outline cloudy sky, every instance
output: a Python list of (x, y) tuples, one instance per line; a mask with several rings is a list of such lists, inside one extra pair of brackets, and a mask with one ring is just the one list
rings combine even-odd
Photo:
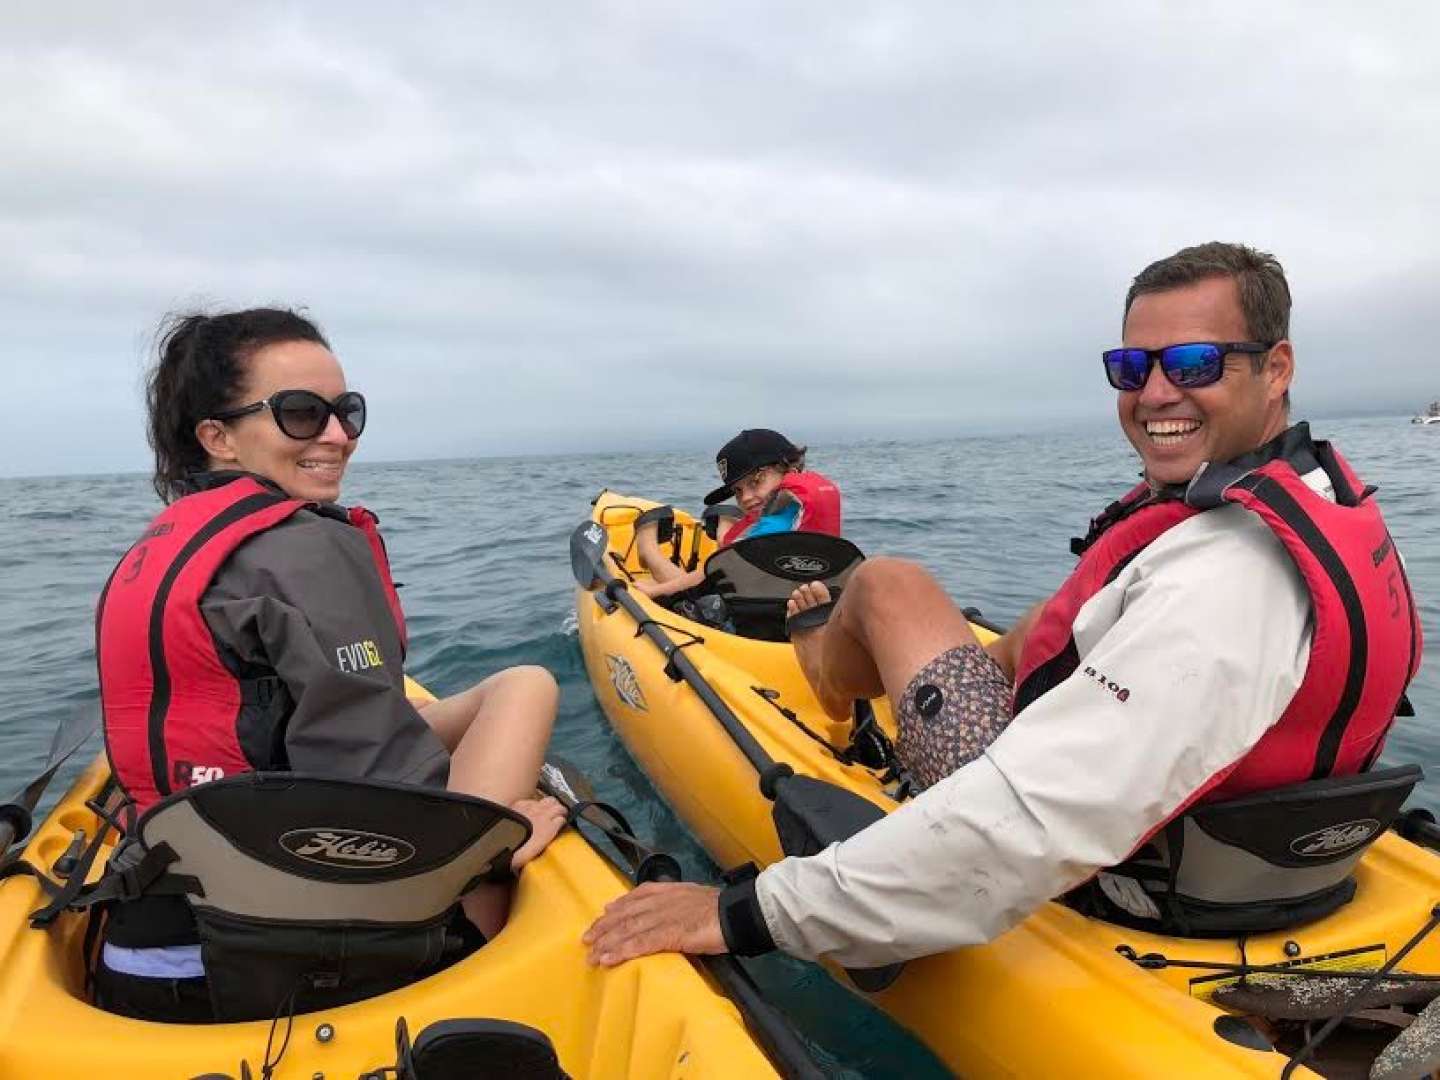
[(1108, 422), (1112, 402), (1096, 354), (1118, 336), (1119, 305), (1129, 278), (1148, 261), (1202, 239), (1244, 240), (1280, 255), (1296, 293), (1297, 409), (1303, 414), (1412, 409), (1440, 393), (1434, 347), (1440, 239), (1440, 7), (1430, 2), (875, 3), (568, 3), (113, 4), (12, 5), (0, 37), (0, 355), (7, 407), (0, 429), (0, 475), (145, 468), (139, 388), (156, 324), (168, 310), (275, 302), (305, 306), (321, 322), (373, 412), (364, 450), (373, 459), (676, 445), (709, 448), (740, 425), (775, 425), (810, 443), (881, 434), (931, 435)]

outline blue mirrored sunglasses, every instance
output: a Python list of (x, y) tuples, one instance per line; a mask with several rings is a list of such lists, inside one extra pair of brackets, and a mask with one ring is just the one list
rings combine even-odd
[(1136, 391), (1144, 387), (1154, 363), (1158, 361), (1166, 377), (1177, 387), (1187, 389), (1210, 385), (1220, 380), (1224, 373), (1224, 358), (1231, 353), (1264, 354), (1274, 345), (1257, 342), (1201, 342), (1176, 344), (1161, 349), (1117, 348), (1101, 353), (1108, 381), (1117, 390)]

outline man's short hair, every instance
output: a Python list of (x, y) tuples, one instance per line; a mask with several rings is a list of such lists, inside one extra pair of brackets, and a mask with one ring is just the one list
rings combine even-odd
[[(1187, 286), (1209, 278), (1226, 277), (1236, 281), (1249, 339), (1269, 344), (1288, 338), (1291, 297), (1282, 266), (1273, 255), (1243, 245), (1218, 242), (1209, 242), (1183, 249), (1148, 266), (1136, 276), (1126, 296), (1124, 315), (1126, 319), (1136, 297)], [(1264, 357), (1256, 357), (1257, 361), (1263, 365)]]

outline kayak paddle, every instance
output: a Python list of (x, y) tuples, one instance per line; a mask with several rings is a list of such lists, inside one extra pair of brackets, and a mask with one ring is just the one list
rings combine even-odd
[(94, 703), (87, 703), (73, 708), (55, 730), (45, 763), (40, 773), (8, 801), (0, 805), (0, 858), (4, 857), (12, 844), (21, 843), (28, 837), (33, 823), (33, 812), (48, 785), (62, 764), (86, 742), (99, 726), (99, 709)]
[[(775, 761), (671, 638), (662, 625), (649, 618), (624, 581), (617, 578), (604, 563), (609, 534), (601, 523), (588, 520), (577, 527), (570, 539), (571, 568), (579, 586), (594, 593), (596, 601), (608, 613), (621, 606), (635, 621), (639, 629), (667, 658), (666, 672), (688, 684), (757, 772), (761, 793), (773, 803), (772, 816), (783, 852), (800, 857), (818, 854), (833, 843), (847, 839), (885, 816), (885, 811), (860, 795), (815, 777), (796, 775), (790, 765)], [(899, 976), (904, 964), (898, 963), (875, 968), (845, 970), (857, 987), (870, 993), (885, 989)]]

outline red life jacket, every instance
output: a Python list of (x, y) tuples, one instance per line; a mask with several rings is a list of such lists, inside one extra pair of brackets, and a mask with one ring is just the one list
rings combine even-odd
[[(798, 500), (801, 507), (794, 530), (841, 536), (841, 492), (831, 480), (815, 471), (787, 472), (777, 489), (792, 493)], [(753, 510), (735, 521), (722, 536), (720, 547), (725, 547), (740, 540), (761, 515)]]
[[(283, 495), (250, 476), (244, 476), (180, 499), (161, 512), (111, 573), (97, 607), (97, 655), (107, 751), (115, 777), (141, 813), (173, 790), (254, 769), (239, 742), (236, 720), (243, 704), (268, 704), (275, 679), (241, 679), (223, 662), (199, 605), (217, 571), (242, 542), (316, 504)], [(404, 621), (373, 514), (354, 507), (347, 519), (366, 533), (404, 646)]]
[(1132, 559), (1164, 532), (1201, 511), (1234, 502), (1260, 517), (1275, 534), (1298, 567), (1310, 593), (1315, 622), (1305, 678), (1281, 717), (1241, 760), (1212, 778), (1185, 803), (1217, 800), (1303, 781), (1362, 772), (1375, 760), (1421, 657), (1421, 626), (1405, 572), (1373, 496), (1329, 443), (1312, 443), (1303, 424), (1285, 436), (1310, 454), (1329, 476), (1337, 499), (1333, 503), (1307, 486), (1290, 460), (1280, 456), (1251, 469), (1239, 464), (1207, 468), (1193, 479), (1182, 497), (1154, 494), (1145, 484), (1136, 488), (1094, 520), (1088, 537), (1071, 545), (1082, 558), (1073, 573), (1046, 605), (1027, 638), (1016, 672), (1014, 707), (1016, 714), (1072, 673), (1079, 662), (1071, 627), (1084, 603), (1115, 578)]

